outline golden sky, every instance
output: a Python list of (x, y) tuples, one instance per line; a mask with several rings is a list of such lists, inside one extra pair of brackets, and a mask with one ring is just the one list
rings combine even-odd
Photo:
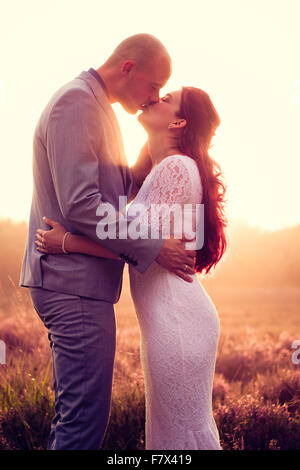
[[(60, 86), (88, 68), (100, 66), (120, 41), (133, 34), (143, 32), (154, 34), (165, 44), (173, 59), (173, 74), (162, 93), (190, 85), (204, 89), (209, 93), (221, 118), (211, 155), (221, 164), (228, 187), (228, 216), (233, 219), (242, 219), (270, 230), (300, 223), (299, 199), (300, 147), (299, 131), (300, 117), (300, 26), (300, 0), (172, 0), (117, 0), (104, 1), (100, 0), (25, 0), (0, 0), (1, 11), (0, 30), (0, 216), (19, 220), (28, 219), (32, 194), (31, 155), (33, 131), (40, 114), (53, 92)], [(134, 162), (146, 135), (134, 116), (127, 115), (119, 105), (114, 105), (120, 122), (129, 164)]]

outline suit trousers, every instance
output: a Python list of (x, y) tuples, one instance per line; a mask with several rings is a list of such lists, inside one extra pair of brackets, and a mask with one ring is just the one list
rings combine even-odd
[(30, 293), (35, 309), (48, 331), (52, 355), (54, 392), (55, 390), (55, 415), (52, 422), (48, 446), (48, 450), (82, 450), (97, 449), (101, 447), (109, 418), (116, 342), (116, 329), (114, 307), (112, 303), (95, 299), (52, 291), (37, 287), (31, 287)]

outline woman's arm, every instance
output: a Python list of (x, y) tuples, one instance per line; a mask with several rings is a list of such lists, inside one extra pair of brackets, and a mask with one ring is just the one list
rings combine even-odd
[(87, 237), (83, 236), (75, 235), (70, 233), (66, 237), (65, 243), (65, 247), (66, 251), (76, 253), (80, 253), (99, 257), (106, 258), (117, 259), (121, 259), (117, 255), (108, 249), (98, 244)]
[(37, 240), (35, 241), (38, 251), (48, 254), (59, 254), (63, 253), (62, 247), (62, 243), (65, 235), (65, 239), (64, 247), (67, 252), (80, 253), (105, 258), (116, 259), (120, 259), (115, 253), (91, 240), (87, 237), (73, 234), (69, 232), (66, 236), (67, 230), (59, 223), (51, 219), (44, 217), (43, 219), (45, 223), (53, 228), (50, 230), (46, 230), (38, 229), (36, 235)]

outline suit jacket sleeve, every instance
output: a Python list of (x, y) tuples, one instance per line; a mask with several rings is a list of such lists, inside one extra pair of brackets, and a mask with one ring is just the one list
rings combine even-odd
[(104, 214), (100, 209), (104, 203), (99, 186), (99, 159), (101, 159), (101, 141), (104, 137), (104, 131), (101, 121), (99, 110), (90, 95), (82, 89), (72, 89), (65, 93), (54, 106), (51, 112), (47, 128), (46, 143), (50, 169), (59, 205), (63, 216), (70, 224), (76, 230), (131, 262), (139, 272), (144, 272), (158, 254), (163, 244), (163, 239), (140, 239), (133, 240), (129, 238), (121, 239), (119, 235), (130, 222), (124, 219), (110, 222), (110, 233), (116, 233), (116, 239), (107, 238), (99, 240), (97, 233), (97, 225), (103, 223), (107, 224), (107, 218), (102, 219), (96, 212)]

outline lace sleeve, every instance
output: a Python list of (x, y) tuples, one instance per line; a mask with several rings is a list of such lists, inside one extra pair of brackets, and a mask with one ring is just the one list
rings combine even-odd
[(150, 188), (149, 201), (152, 204), (166, 204), (170, 205), (175, 204), (184, 204), (190, 200), (192, 191), (189, 173), (181, 159), (172, 156), (162, 163), (157, 169)]
[(160, 235), (167, 236), (170, 234), (181, 234), (184, 221), (184, 213), (188, 204), (191, 200), (192, 190), (192, 185), (189, 172), (182, 160), (172, 156), (164, 161), (158, 167), (151, 182), (147, 203), (147, 208), (146, 215), (148, 223), (154, 228), (158, 229)]

